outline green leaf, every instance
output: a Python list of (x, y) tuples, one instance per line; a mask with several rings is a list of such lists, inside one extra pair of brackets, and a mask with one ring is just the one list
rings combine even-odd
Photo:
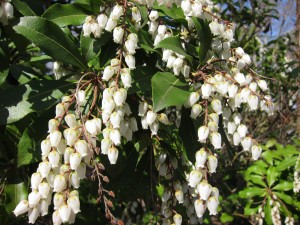
[(180, 137), (182, 141), (186, 151), (187, 158), (192, 162), (196, 161), (195, 160), (195, 155), (196, 151), (200, 149), (201, 146), (198, 140), (197, 131), (198, 127), (195, 127), (193, 121), (190, 117), (190, 110), (188, 109), (182, 108), (181, 117), (181, 121), (180, 125), (179, 130)]
[(245, 207), (244, 209), (244, 213), (246, 216), (250, 216), (251, 214), (251, 216), (257, 213), (258, 209), (258, 206), (254, 208), (250, 208), (252, 204), (252, 201), (248, 201), (248, 202)]
[(265, 146), (266, 148), (270, 148), (274, 146), (277, 142), (276, 139), (272, 139), (268, 141)]
[(201, 19), (194, 17), (191, 18), (193, 19), (198, 36), (199, 42), (199, 53), (198, 51), (200, 63), (203, 63), (208, 51), (210, 48), (212, 40), (212, 36), (213, 37), (210, 29), (208, 23)]
[(33, 80), (25, 84), (11, 88), (0, 91), (0, 101), (1, 105), (0, 112), (0, 124), (7, 124), (15, 122), (21, 119), (27, 115), (32, 112), (39, 111), (46, 109), (54, 105), (73, 84), (69, 82), (61, 80), (56, 81), (50, 80)]
[(25, 130), (22, 135), (18, 144), (18, 154), (17, 163), (18, 167), (25, 165), (28, 165), (32, 163), (37, 162), (40, 160), (40, 155), (41, 153), (40, 148), (40, 144), (42, 140), (46, 138), (47, 134), (47, 125), (46, 121), (49, 121), (52, 117), (53, 119), (53, 110), (47, 110), (40, 116), (33, 121)]
[(261, 188), (255, 187), (249, 187), (239, 192), (239, 197), (247, 199), (248, 198), (250, 198), (254, 196), (261, 196), (259, 197), (265, 196), (266, 192), (266, 190)]
[(189, 90), (189, 86), (188, 84), (183, 82), (176, 77), (176, 76), (171, 73), (167, 72), (158, 72), (153, 76), (152, 81), (152, 87), (153, 107), (155, 112), (159, 111), (167, 107), (172, 106), (179, 106), (184, 104), (188, 98), (190, 94)]
[(186, 26), (187, 26), (187, 22), (185, 18), (185, 16), (181, 7), (177, 7), (174, 3), (172, 6), (173, 7), (167, 7), (163, 5), (155, 6), (153, 8), (159, 11), (159, 15), (164, 18), (161, 19), (168, 19), (172, 21), (173, 20), (174, 20)]
[(273, 192), (276, 196), (288, 204), (292, 204), (293, 202), (293, 198), (290, 196), (280, 192)]
[(186, 59), (191, 63), (193, 59), (192, 56), (188, 55), (183, 48), (181, 44), (181, 42), (180, 38), (177, 36), (173, 37), (168, 37), (159, 42), (155, 47), (155, 49), (161, 48), (166, 49), (172, 50), (173, 51), (184, 56), (185, 56)]
[(24, 15), (25, 16), (36, 16), (36, 13), (31, 9), (27, 3), (21, 0), (14, 0), (13, 3), (18, 11)]
[(281, 180), (279, 183), (280, 184), (278, 184), (272, 188), (272, 190), (287, 191), (292, 190), (293, 188), (293, 184), (292, 182), (284, 181)]
[(153, 76), (157, 71), (157, 69), (153, 67), (145, 66), (138, 66), (136, 69), (131, 72), (132, 74), (132, 81), (133, 79), (132, 85), (128, 91), (129, 94), (136, 93), (140, 91), (142, 92), (146, 92), (150, 90), (151, 90), (151, 79)]
[(275, 167), (271, 166), (271, 168), (270, 166), (267, 172), (267, 182), (269, 186), (270, 187), (274, 184), (277, 178), (280, 174), (281, 173), (277, 172)]
[(290, 167), (295, 165), (298, 157), (296, 156), (288, 158), (285, 159), (281, 162), (275, 167), (276, 171), (280, 172), (285, 170), (289, 168)]
[(267, 187), (267, 185), (264, 181), (264, 178), (262, 176), (256, 175), (248, 175), (244, 177), (246, 178), (245, 179), (248, 181), (254, 183), (252, 184), (256, 184), (259, 185), (263, 187)]
[(269, 197), (268, 197), (267, 202), (265, 205), (264, 210), (265, 216), (265, 220), (267, 223), (269, 225), (274, 224), (272, 223), (271, 208), (270, 202), (271, 198)]
[(20, 183), (14, 184), (7, 184), (5, 187), (4, 194), (5, 192), (5, 208), (8, 214), (12, 213), (12, 212), (20, 201), (25, 200), (27, 197), (27, 188), (24, 182)]
[(39, 47), (47, 54), (57, 60), (82, 68), (86, 68), (84, 60), (75, 44), (71, 40), (55, 23), (43, 18), (37, 17), (21, 17), (19, 25), (14, 26), (14, 29), (20, 34), (24, 36)]
[(224, 223), (232, 222), (234, 218), (230, 215), (226, 213), (222, 213), (221, 217), (220, 218), (221, 222)]
[(47, 19), (50, 20), (55, 23), (59, 26), (62, 27), (70, 25), (76, 26), (81, 25), (84, 23), (86, 16), (87, 18), (87, 13), (78, 6), (79, 5), (73, 4), (54, 4), (46, 10), (42, 17)]

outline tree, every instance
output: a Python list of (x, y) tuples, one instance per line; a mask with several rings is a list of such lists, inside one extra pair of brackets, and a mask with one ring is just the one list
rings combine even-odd
[[(239, 198), (265, 197), (263, 204), (252, 206), (252, 200), (244, 207), (247, 220), (254, 221), (249, 212), (257, 213), (260, 221), (262, 207), (265, 211), (267, 224), (274, 223), (280, 213), (292, 222), (294, 215), (297, 219), (298, 201), (292, 201), (288, 207), (284, 204), (278, 205), (276, 199), (291, 202), (286, 196), (291, 189), (290, 179), (279, 183), (280, 187), (274, 195), (273, 184), (282, 178), (281, 173), (291, 173), (288, 167), (298, 165), (297, 149), (288, 149), (290, 160), (282, 152), (273, 157), (273, 143), (262, 147), (252, 134), (251, 121), (246, 115), (255, 116), (254, 112), (260, 110), (259, 116), (274, 113), (274, 106), (265, 77), (255, 72), (250, 56), (234, 40), (233, 23), (223, 19), (216, 13), (218, 8), (209, 1), (142, 1), (107, 1), (85, 0), (57, 3), (52, 2), (40, 3), (18, 0), (11, 3), (1, 2), (2, 35), (1, 40), (1, 64), (0, 122), (4, 129), (2, 134), (3, 188), (5, 198), (1, 208), (3, 215), (1, 219), (5, 225), (12, 219), (12, 210), (16, 216), (27, 213), (29, 223), (79, 223), (144, 224), (188, 224), (207, 223), (209, 217), (214, 223), (231, 221), (235, 218), (226, 213), (231, 209), (225, 202), (237, 199), (237, 193), (222, 203), (221, 198), (228, 193), (224, 187), (227, 179), (237, 181), (236, 171), (241, 171), (253, 160), (258, 160), (264, 147), (265, 164), (260, 160), (245, 172), (245, 182), (239, 190)], [(256, 32), (255, 28), (243, 45), (248, 46)], [(263, 182), (267, 183), (263, 189), (254, 186)], [(23, 223), (26, 218), (22, 217), (14, 223)], [(251, 183), (258, 175), (261, 182)], [(257, 167), (259, 174), (250, 171)], [(227, 175), (222, 177), (220, 170)], [(236, 32), (243, 28), (238, 26)]]

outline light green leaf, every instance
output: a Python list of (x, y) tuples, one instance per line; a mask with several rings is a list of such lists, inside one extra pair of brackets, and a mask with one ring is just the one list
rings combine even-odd
[(266, 190), (261, 188), (255, 187), (249, 187), (239, 192), (239, 197), (247, 199), (248, 198), (250, 198), (254, 196), (261, 196), (259, 197), (265, 196), (266, 192)]
[(265, 220), (267, 223), (269, 225), (274, 224), (272, 223), (271, 208), (270, 202), (271, 198), (269, 197), (268, 197), (267, 202), (265, 205), (264, 210), (265, 216)]
[(179, 106), (184, 104), (188, 98), (190, 94), (189, 90), (189, 86), (188, 84), (183, 82), (177, 77), (171, 73), (167, 72), (158, 72), (153, 76), (152, 81), (152, 87), (153, 107), (155, 112), (156, 112), (170, 106)]
[(276, 171), (280, 172), (285, 170), (289, 168), (290, 167), (295, 165), (298, 157), (296, 156), (288, 158), (285, 159), (281, 162), (275, 167), (276, 169)]
[(222, 213), (222, 214), (220, 218), (221, 222), (223, 223), (232, 222), (234, 218), (230, 215), (226, 213)]
[(192, 56), (188, 55), (183, 48), (181, 44), (181, 41), (179, 37), (177, 36), (173, 37), (168, 37), (159, 42), (155, 47), (155, 49), (161, 48), (166, 49), (172, 50), (173, 51), (184, 56), (190, 62), (192, 62), (193, 59)]
[(41, 16), (55, 23), (59, 26), (62, 27), (70, 25), (78, 26), (83, 24), (87, 15), (88, 14), (77, 5), (75, 4), (54, 4), (46, 10), (44, 14)]
[(272, 166), (270, 167), (269, 168), (267, 172), (267, 182), (270, 188), (273, 184), (274, 184), (277, 178), (280, 174), (277, 170), (276, 172), (276, 168)]
[(37, 17), (21, 17), (19, 24), (13, 27), (18, 33), (24, 36), (38, 46), (43, 51), (47, 54), (55, 59), (79, 67), (84, 68), (88, 67), (85, 64), (84, 60), (75, 44), (71, 40), (55, 23), (43, 18)]
[(278, 184), (272, 188), (272, 190), (287, 191), (292, 190), (293, 188), (293, 184), (292, 182), (284, 181), (281, 180), (279, 183), (280, 184)]
[(250, 216), (251, 214), (251, 216), (257, 213), (258, 209), (258, 206), (254, 208), (250, 208), (252, 204), (252, 201), (248, 201), (248, 202), (244, 209), (244, 213), (246, 216)]
[(293, 202), (293, 198), (290, 196), (281, 192), (273, 192), (276, 196), (288, 204), (290, 204), (290, 206)]
[(7, 124), (15, 122), (21, 119), (27, 115), (32, 112), (39, 111), (46, 109), (50, 107), (58, 101), (68, 89), (74, 85), (69, 82), (61, 80), (56, 81), (50, 80), (33, 80), (25, 84), (11, 88), (0, 91), (0, 124)]

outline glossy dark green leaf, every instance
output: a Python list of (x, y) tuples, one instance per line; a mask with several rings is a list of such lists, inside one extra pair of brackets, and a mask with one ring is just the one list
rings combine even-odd
[(146, 66), (140, 66), (136, 68), (138, 69), (132, 71), (132, 80), (133, 80), (131, 88), (128, 91), (128, 93), (135, 93), (140, 92), (138, 91), (145, 92), (151, 90), (151, 79), (153, 76), (157, 71), (157, 69), (152, 67)]
[(76, 26), (81, 25), (84, 23), (86, 16), (87, 18), (87, 13), (78, 6), (79, 5), (73, 4), (54, 4), (46, 10), (44, 14), (41, 16), (55, 23), (61, 27), (65, 26), (72, 25)]
[(7, 124), (15, 122), (21, 119), (30, 113), (35, 111), (39, 111), (47, 109), (57, 102), (57, 100), (61, 98), (65, 92), (71, 88), (73, 84), (69, 82), (61, 80), (56, 81), (52, 80), (32, 80), (26, 84), (0, 91), (0, 102), (1, 106), (0, 111), (0, 124)]
[(179, 37), (177, 36), (173, 36), (175, 37), (168, 37), (159, 42), (155, 47), (155, 49), (163, 48), (164, 49), (168, 49), (173, 51), (181, 55), (185, 56), (186, 59), (190, 62), (192, 62), (193, 59), (192, 56), (188, 55), (181, 45), (181, 41)]
[(173, 74), (168, 72), (158, 72), (153, 76), (152, 81), (152, 90), (153, 104), (153, 108), (155, 112), (159, 111), (167, 107), (172, 106), (179, 106), (184, 104), (187, 100), (190, 94), (189, 89), (189, 85), (181, 80)]
[(20, 183), (14, 184), (7, 184), (5, 187), (4, 194), (5, 192), (5, 208), (8, 214), (12, 213), (12, 212), (20, 201), (25, 200), (27, 197), (27, 188), (24, 182)]
[(18, 11), (24, 15), (25, 16), (36, 16), (36, 14), (25, 1), (21, 0), (14, 0), (13, 3)]
[(77, 67), (86, 68), (85, 62), (78, 49), (68, 36), (62, 31), (58, 25), (53, 22), (43, 18), (37, 17), (22, 17), (18, 25), (14, 26), (14, 30), (15, 30), (20, 34), (24, 36), (29, 40), (39, 47), (47, 54), (55, 59), (72, 65)]

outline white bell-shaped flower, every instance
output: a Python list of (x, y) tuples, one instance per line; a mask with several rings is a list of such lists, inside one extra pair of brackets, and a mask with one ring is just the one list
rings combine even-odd
[(218, 200), (214, 197), (210, 197), (207, 202), (207, 207), (210, 213), (210, 215), (216, 215), (217, 213), (217, 209), (219, 204)]
[(262, 148), (261, 147), (257, 145), (253, 145), (251, 148), (252, 158), (253, 160), (257, 160), (260, 156), (262, 151)]
[(60, 122), (56, 119), (50, 119), (48, 123), (48, 132), (50, 133), (56, 130), (57, 130), (59, 123)]
[(119, 90), (114, 93), (113, 98), (115, 102), (116, 105), (118, 106), (122, 106), (124, 104), (127, 97), (127, 91), (125, 89), (121, 88)]
[(215, 149), (220, 149), (222, 146), (222, 141), (220, 133), (216, 132), (212, 132), (210, 137), (212, 145), (213, 145)]
[(97, 38), (101, 37), (102, 30), (101, 29), (98, 23), (95, 22), (91, 24), (91, 31), (93, 34), (95, 38)]
[(76, 213), (80, 212), (80, 204), (79, 197), (77, 196), (72, 196), (68, 198), (67, 202), (68, 206), (72, 209), (73, 213), (78, 214)]
[(61, 139), (61, 141), (60, 142), (56, 148), (56, 150), (57, 150), (59, 154), (63, 155), (67, 146), (66, 143), (65, 139)]
[(237, 127), (237, 131), (242, 139), (243, 138), (246, 136), (248, 129), (246, 125), (242, 124), (241, 124)]
[(54, 181), (54, 187), (53, 191), (56, 192), (60, 192), (64, 190), (66, 186), (66, 178), (62, 175), (56, 175)]
[(248, 54), (244, 54), (241, 59), (248, 65), (251, 64), (251, 59), (249, 55)]
[(248, 137), (244, 137), (246, 138), (242, 139), (241, 144), (243, 148), (243, 150), (248, 151), (251, 149), (252, 143), (252, 138)]
[(70, 155), (75, 152), (74, 148), (69, 147), (67, 148), (66, 149), (64, 153), (64, 162), (65, 164), (69, 164), (70, 162)]
[(123, 39), (124, 31), (125, 30), (121, 27), (115, 27), (113, 31), (113, 39), (115, 43), (121, 44)]
[(51, 144), (50, 140), (46, 139), (41, 142), (41, 146), (42, 156), (47, 156), (49, 153), (51, 149)]
[(236, 52), (237, 56), (241, 57), (245, 54), (243, 49), (240, 47), (239, 47), (235, 49), (235, 54)]
[(143, 117), (141, 117), (141, 121), (142, 129), (144, 129), (144, 130), (148, 129), (147, 117), (145, 116)]
[(157, 134), (159, 127), (159, 123), (157, 121), (153, 122), (153, 123), (149, 125), (149, 127), (151, 131), (151, 135), (157, 135)]
[(36, 172), (35, 174), (34, 172), (31, 176), (31, 187), (33, 190), (37, 190), (40, 183), (42, 182), (43, 178), (40, 172)]
[(177, 58), (171, 55), (167, 60), (167, 64), (166, 67), (168, 68), (172, 68), (174, 63), (176, 59)]
[(238, 132), (234, 132), (233, 137), (233, 143), (236, 147), (237, 146), (239, 145), (241, 141), (241, 137), (239, 133)]
[(205, 165), (207, 158), (207, 153), (204, 148), (201, 148), (198, 152), (197, 150), (195, 157), (196, 157), (196, 161), (195, 166), (197, 167), (204, 168), (205, 166)]
[(258, 91), (257, 90), (257, 86), (258, 86), (256, 82), (251, 82), (249, 85), (249, 89), (254, 92)]
[(77, 170), (77, 169), (81, 162), (82, 157), (81, 154), (77, 153), (72, 153), (70, 156), (70, 168), (73, 170)]
[(165, 25), (159, 25), (157, 30), (159, 35), (164, 35), (165, 34), (167, 30), (167, 26)]
[(56, 172), (51, 171), (50, 172), (46, 178), (46, 179), (49, 184), (52, 189), (54, 185), (54, 179), (56, 174), (54, 173)]
[(136, 61), (135, 63), (135, 57), (132, 55), (128, 54), (127, 56), (126, 54), (125, 61), (127, 65), (130, 70), (134, 70), (136, 68), (135, 65)]
[(112, 11), (110, 15), (111, 18), (118, 19), (122, 16), (123, 12), (123, 7), (122, 5), (118, 5), (118, 4), (114, 6)]
[(235, 98), (236, 95), (238, 91), (238, 86), (234, 84), (232, 84), (228, 86), (228, 94), (229, 98)]
[(85, 123), (85, 127), (88, 132), (92, 135), (97, 135), (97, 129), (96, 122), (93, 118), (92, 120), (87, 120)]
[(71, 128), (67, 128), (69, 129), (65, 129), (63, 133), (64, 135), (65, 141), (66, 139), (66, 144), (71, 147), (74, 146), (74, 145), (78, 139), (78, 130)]
[(62, 117), (63, 113), (64, 115), (65, 109), (64, 104), (62, 103), (60, 103), (56, 105), (56, 109), (55, 114), (56, 114), (56, 118), (58, 118)]
[(116, 164), (118, 157), (119, 152), (118, 151), (115, 147), (111, 147), (108, 151), (107, 156), (108, 154), (108, 158), (110, 162), (110, 164)]
[(89, 37), (91, 33), (91, 23), (84, 23), (82, 28), (83, 32), (83, 36), (85, 37)]
[(31, 208), (35, 207), (39, 202), (41, 198), (41, 196), (39, 192), (35, 190), (34, 190), (28, 195), (28, 199), (29, 207)]
[(194, 202), (194, 206), (196, 214), (198, 218), (202, 218), (204, 213), (206, 209), (205, 205), (203, 201), (199, 199), (198, 199)]
[(14, 213), (16, 217), (28, 211), (29, 209), (29, 204), (27, 200), (24, 200), (20, 201), (16, 207), (13, 212)]
[(110, 121), (114, 129), (120, 128), (121, 118), (119, 114), (115, 112), (113, 113), (112, 113), (110, 117)]
[(218, 115), (222, 114), (223, 110), (222, 112), (222, 104), (220, 100), (216, 99), (214, 99), (211, 103), (212, 108)]
[(179, 204), (183, 203), (184, 201), (184, 195), (182, 191), (181, 190), (177, 190), (175, 193), (175, 196)]
[(148, 109), (148, 104), (147, 103), (143, 101), (143, 103), (142, 101), (139, 105), (139, 112), (138, 110), (139, 114), (137, 115), (141, 116), (145, 116), (146, 113)]
[(240, 71), (241, 70), (246, 66), (246, 63), (242, 58), (238, 60), (237, 63), (237, 67)]
[(234, 106), (232, 107), (239, 108), (240, 107), (243, 100), (243, 97), (241, 93), (237, 93), (235, 96), (234, 101)]
[(246, 103), (250, 94), (251, 94), (250, 89), (246, 87), (247, 88), (244, 88), (242, 89), (240, 94), (241, 94), (243, 104), (244, 103)]
[(85, 103), (86, 99), (86, 95), (84, 90), (80, 90), (76, 93), (76, 97), (77, 103), (79, 106), (83, 106)]
[(52, 150), (48, 155), (48, 159), (51, 164), (51, 167), (54, 168), (58, 167), (58, 166), (60, 162), (60, 158), (61, 158), (59, 153), (55, 150)]
[(253, 111), (258, 109), (258, 100), (259, 102), (258, 96), (250, 94), (250, 95), (247, 100), (250, 110), (251, 110)]
[(231, 121), (229, 121), (227, 125), (227, 128), (228, 134), (233, 134), (235, 132), (236, 128), (237, 127), (235, 123)]
[(114, 68), (115, 67), (110, 66), (106, 66), (103, 72), (102, 79), (105, 81), (109, 81), (114, 74), (115, 73)]
[(202, 97), (201, 95), (202, 99), (208, 99), (210, 97), (212, 90), (212, 85), (208, 83), (204, 83), (201, 87)]
[(105, 138), (101, 140), (101, 153), (106, 155), (108, 153), (109, 147), (110, 149), (112, 145), (112, 141), (110, 139), (106, 138)]
[(70, 128), (75, 128), (77, 125), (76, 117), (75, 114), (72, 114), (70, 113), (66, 115), (65, 118), (64, 118), (67, 124)]
[(202, 178), (202, 173), (196, 170), (193, 170), (189, 175), (189, 180), (188, 178), (189, 186), (190, 186), (194, 188), (195, 187), (199, 184)]
[(183, 62), (184, 62), (182, 58), (178, 57), (179, 58), (176, 58), (173, 64), (173, 67), (178, 68), (182, 67), (183, 66)]
[(46, 178), (48, 175), (51, 169), (51, 164), (49, 162), (45, 161), (43, 163), (42, 161), (39, 165), (38, 170), (40, 173), (42, 177), (42, 178)]
[(173, 220), (175, 224), (176, 225), (181, 225), (182, 223), (182, 216), (181, 215), (177, 213), (177, 215), (176, 213), (173, 217)]
[(54, 210), (58, 209), (58, 208), (64, 204), (64, 195), (61, 193), (55, 193), (54, 197), (53, 198)]
[(110, 140), (112, 141), (115, 146), (119, 146), (121, 143), (121, 136), (119, 130), (114, 129), (112, 130), (111, 131), (109, 135)]
[(192, 5), (192, 10), (195, 17), (201, 17), (202, 13), (203, 9), (202, 11), (202, 4), (199, 2), (194, 2)]
[(135, 42), (132, 40), (129, 39), (125, 41), (125, 47), (128, 53), (128, 54), (133, 55), (136, 53), (136, 42)]
[(199, 142), (204, 143), (205, 143), (207, 139), (209, 134), (209, 130), (207, 126), (201, 126), (200, 128), (199, 126), (198, 133), (198, 138)]
[(215, 187), (213, 187), (211, 192), (211, 196), (214, 197), (216, 197), (217, 200), (219, 196), (219, 190)]
[(108, 20), (108, 17), (104, 14), (100, 14), (99, 16), (98, 14), (97, 21), (98, 23), (100, 28), (103, 29), (106, 27), (106, 24)]
[(47, 182), (43, 182), (39, 184), (38, 189), (39, 192), (41, 196), (41, 198), (45, 198), (43, 199), (47, 198), (50, 191), (50, 186)]
[(60, 131), (56, 130), (50, 133), (50, 142), (52, 147), (57, 147), (60, 141), (61, 141), (62, 135)]
[(71, 172), (70, 175), (70, 183), (73, 188), (78, 189), (80, 185), (80, 180), (79, 175), (77, 171), (73, 171), (75, 172)]
[(117, 25), (117, 20), (114, 18), (112, 18), (110, 17), (107, 22), (105, 28), (106, 31), (111, 32), (112, 32), (112, 31)]
[(193, 119), (195, 119), (199, 116), (202, 111), (202, 106), (199, 104), (194, 104), (191, 109), (191, 113), (190, 117)]
[(200, 193), (200, 198), (201, 200), (205, 200), (206, 201), (209, 197), (211, 193), (212, 189), (211, 185), (205, 180), (201, 182), (197, 185), (197, 188), (199, 195)]
[(39, 207), (39, 209), (41, 216), (44, 216), (48, 214), (48, 210), (49, 206), (48, 202), (45, 200), (41, 200)]
[(216, 156), (212, 155), (211, 154), (208, 158), (208, 168), (210, 173), (215, 173), (217, 168), (218, 162), (218, 160)]
[(52, 215), (52, 219), (53, 225), (60, 225), (62, 222), (62, 220), (59, 214), (59, 210), (55, 210), (57, 211), (54, 211)]
[(133, 7), (132, 10), (132, 17), (134, 21), (139, 22), (141, 21), (141, 14), (138, 8), (137, 7)]
[(78, 140), (75, 144), (75, 148), (78, 153), (81, 153), (79, 154), (83, 157), (87, 155), (88, 151), (88, 146), (86, 141), (84, 140)]
[(268, 88), (267, 84), (265, 80), (259, 80), (257, 83), (259, 87), (262, 91), (267, 91), (268, 89)]
[(152, 10), (149, 15), (149, 17), (150, 21), (154, 21), (157, 20), (159, 16), (158, 11)]
[(132, 81), (132, 79), (130, 73), (126, 72), (125, 73), (121, 73), (121, 79), (123, 84), (125, 88), (127, 88), (131, 87)]
[(182, 74), (185, 78), (189, 78), (191, 69), (190, 66), (186, 65), (185, 65), (181, 68), (181, 72)]
[(59, 207), (59, 214), (61, 218), (63, 223), (68, 222), (70, 217), (71, 211), (71, 207), (69, 207), (69, 206), (65, 204)]
[(219, 124), (219, 115), (216, 113), (213, 113), (209, 114), (209, 119), (213, 121), (217, 124)]
[(40, 213), (39, 207), (34, 207), (28, 211), (28, 223), (30, 224), (34, 224), (36, 221)]
[(154, 123), (155, 119), (156, 121), (157, 114), (154, 112), (150, 110), (147, 112), (146, 118), (148, 126), (149, 125), (153, 123)]
[(187, 100), (185, 104), (186, 107), (191, 107), (199, 100), (200, 96), (198, 92), (192, 92)]
[(235, 74), (234, 78), (241, 86), (245, 84), (246, 79), (244, 74), (243, 73), (239, 73), (239, 72)]

